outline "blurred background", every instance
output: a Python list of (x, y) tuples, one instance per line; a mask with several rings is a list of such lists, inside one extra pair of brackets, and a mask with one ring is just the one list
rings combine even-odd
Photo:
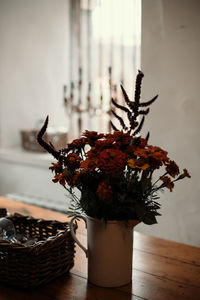
[(199, 127), (200, 104), (199, 97), (200, 79), (199, 75), (200, 65), (199, 55), (200, 51), (200, 2), (195, 0), (35, 0), (0, 0), (0, 194), (14, 199), (66, 212), (69, 201), (62, 187), (51, 182), (52, 176), (48, 168), (53, 160), (47, 153), (43, 153), (35, 142), (35, 135), (48, 114), (50, 118), (48, 136), (58, 147), (76, 138), (85, 130), (110, 131), (109, 121), (110, 117), (110, 98), (114, 97), (117, 101), (121, 101), (120, 83), (122, 83), (131, 98), (134, 94), (135, 77), (139, 68), (144, 74), (142, 90), (142, 99), (146, 101), (159, 94), (158, 100), (152, 105), (142, 130), (143, 137), (150, 130), (150, 144), (159, 146), (168, 150), (169, 156), (182, 168), (187, 168), (193, 178), (178, 182), (172, 194), (167, 191), (161, 195), (162, 217), (158, 217), (158, 224), (150, 226), (139, 224), (136, 230), (156, 236), (200, 247), (199, 229), (200, 225), (200, 209), (199, 160), (200, 150)]

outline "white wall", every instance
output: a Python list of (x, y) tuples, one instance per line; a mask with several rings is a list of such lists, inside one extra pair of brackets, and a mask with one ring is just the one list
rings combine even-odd
[[(199, 230), (200, 226), (200, 213), (199, 156), (200, 150), (199, 127), (200, 103), (199, 99), (200, 41), (199, 35), (200, 23), (200, 0), (143, 0), (142, 43), (142, 70), (145, 74), (142, 93), (143, 99), (146, 100), (158, 93), (160, 98), (152, 105), (150, 113), (147, 117), (143, 130), (144, 136), (150, 130), (150, 143), (160, 146), (168, 150), (170, 157), (176, 161), (182, 168), (186, 167), (193, 177), (177, 183), (173, 193), (167, 192), (161, 194), (162, 210), (163, 216), (158, 218), (158, 225), (149, 226), (141, 224), (137, 226), (137, 230), (165, 238), (200, 246)], [(45, 117), (47, 113), (51, 115), (51, 124), (62, 125), (67, 121), (62, 102), (62, 86), (67, 80), (67, 71), (69, 64), (67, 38), (69, 24), (68, 15), (68, 0), (0, 0), (0, 112), (1, 148), (20, 143), (19, 132), (20, 128), (30, 128), (34, 126), (35, 119)], [(13, 170), (2, 161), (0, 171), (0, 191), (18, 192), (26, 185), (25, 191), (32, 195), (35, 189), (41, 194), (48, 198), (56, 199), (64, 197), (64, 191), (51, 183), (52, 189), (44, 189), (46, 182), (50, 180), (51, 174), (46, 171), (35, 169), (35, 173), (31, 170), (28, 177), (26, 165), (19, 171), (14, 164)], [(13, 182), (12, 189), (8, 186)], [(9, 174), (5, 174), (9, 169)], [(38, 177), (34, 179), (34, 174)]]
[(176, 161), (181, 168), (187, 168), (191, 174), (192, 178), (178, 182), (173, 193), (167, 192), (161, 195), (162, 210), (163, 216), (158, 218), (158, 225), (148, 227), (144, 225), (139, 225), (137, 229), (148, 233), (170, 239), (200, 246), (200, 238), (199, 234), (200, 222), (200, 183), (199, 179), (200, 131), (199, 121), (200, 111), (200, 78), (199, 74), (200, 66), (200, 1), (196, 0), (143, 0), (142, 41), (142, 70), (145, 75), (143, 83), (143, 91), (142, 95), (145, 100), (158, 93), (159, 95), (157, 102), (152, 105), (150, 113), (147, 117), (143, 132), (150, 130), (150, 143), (160, 146), (167, 150), (170, 157)]
[(68, 12), (69, 0), (4, 0), (0, 0), (0, 129), (1, 137), (0, 146), (3, 147), (20, 144), (20, 139), (19, 130), (35, 128), (35, 121), (39, 119), (44, 119), (48, 113), (51, 117), (51, 125), (67, 125), (66, 116), (63, 105), (63, 86), (68, 80), (67, 76), (68, 72), (69, 64), (68, 36), (69, 22)]

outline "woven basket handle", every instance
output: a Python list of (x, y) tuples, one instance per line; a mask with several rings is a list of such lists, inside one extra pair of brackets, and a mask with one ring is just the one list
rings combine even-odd
[(70, 224), (70, 231), (72, 236), (74, 240), (85, 253), (87, 258), (88, 256), (88, 251), (80, 242), (77, 238), (74, 230), (74, 223), (73, 225), (74, 220), (79, 219), (83, 219), (85, 223), (87, 229), (87, 225), (86, 218), (84, 216), (78, 215), (74, 217), (70, 220), (69, 226)]

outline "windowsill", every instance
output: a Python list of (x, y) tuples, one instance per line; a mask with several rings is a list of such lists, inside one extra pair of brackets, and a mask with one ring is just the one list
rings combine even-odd
[(51, 164), (54, 160), (54, 158), (48, 153), (42, 153), (24, 150), (19, 146), (14, 146), (11, 148), (1, 148), (0, 151), (0, 161), (10, 163), (20, 164), (36, 167), (45, 168), (51, 165)]

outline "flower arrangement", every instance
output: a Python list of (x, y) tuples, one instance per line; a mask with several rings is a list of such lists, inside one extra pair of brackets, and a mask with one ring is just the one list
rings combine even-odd
[[(147, 224), (152, 224), (157, 223), (156, 217), (161, 214), (158, 211), (161, 207), (158, 194), (159, 190), (166, 188), (172, 191), (175, 183), (176, 182), (186, 177), (191, 177), (185, 168), (181, 174), (178, 165), (168, 157), (168, 153), (159, 147), (148, 144), (149, 134), (143, 139), (139, 134), (143, 125), (145, 117), (149, 111), (148, 107), (156, 100), (158, 96), (156, 96), (148, 102), (140, 102), (141, 86), (142, 79), (144, 75), (139, 70), (136, 80), (136, 85), (134, 101), (130, 100), (122, 85), (121, 87), (125, 102), (125, 105), (120, 105), (112, 98), (112, 103), (114, 108), (112, 112), (114, 116), (120, 123), (122, 129), (119, 129), (111, 122), (113, 133), (100, 133), (93, 131), (85, 131), (80, 138), (74, 140), (64, 149), (57, 151), (51, 143), (46, 143), (42, 138), (47, 128), (48, 122), (48, 116), (38, 135), (38, 141), (42, 147), (52, 154), (57, 161), (50, 168), (55, 174), (53, 181), (61, 184), (64, 188), (68, 190), (73, 197), (69, 211), (70, 216), (80, 213), (84, 213), (94, 218), (106, 220), (128, 220), (133, 219), (141, 221)], [(127, 116), (129, 126), (126, 125), (123, 118), (116, 113), (117, 109), (124, 112)], [(163, 169), (163, 174), (153, 181), (153, 174), (159, 169)], [(78, 198), (74, 191), (75, 187), (81, 192)]]

